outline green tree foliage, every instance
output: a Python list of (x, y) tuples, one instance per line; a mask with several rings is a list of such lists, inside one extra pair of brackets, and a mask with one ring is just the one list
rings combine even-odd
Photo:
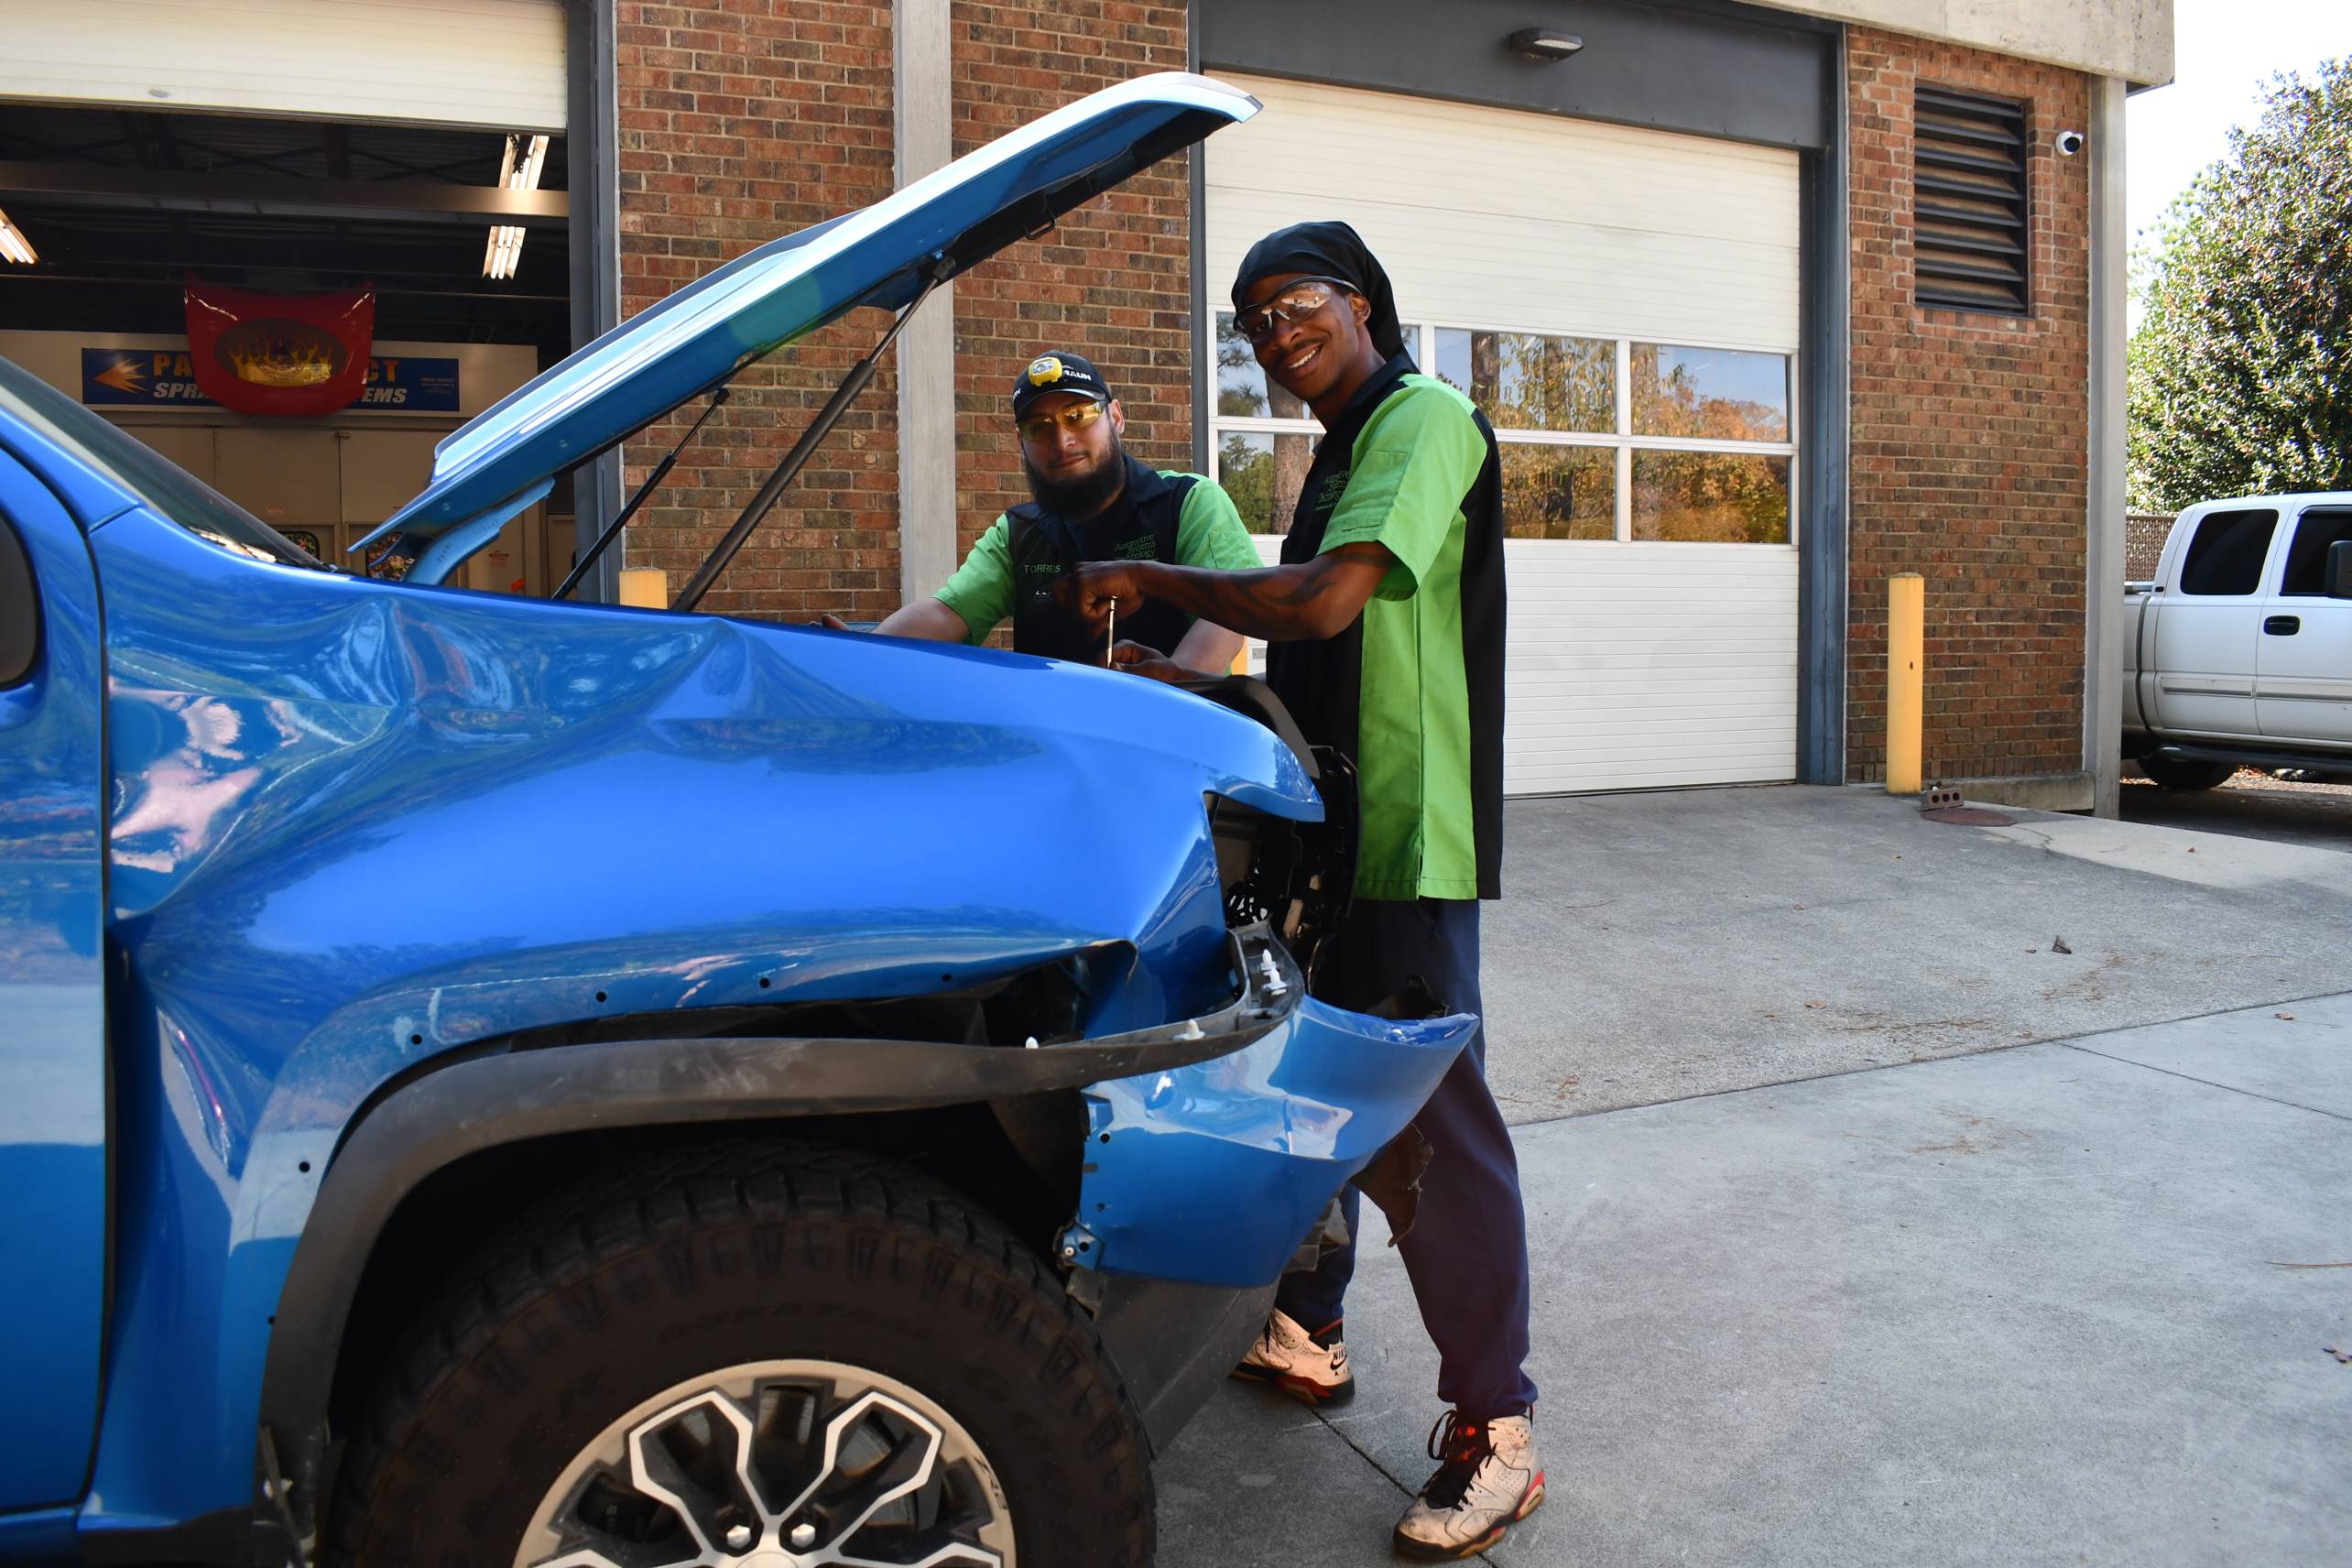
[(2257, 129), (2232, 131), (2229, 152), (2175, 201), (2160, 231), (2157, 255), (2142, 259), (2144, 316), (2129, 347), (2129, 500), (2136, 508), (2174, 510), (2201, 500), (2243, 494), (2352, 488), (2352, 58), (2324, 64), (2311, 83), (2292, 75), (2276, 78)]

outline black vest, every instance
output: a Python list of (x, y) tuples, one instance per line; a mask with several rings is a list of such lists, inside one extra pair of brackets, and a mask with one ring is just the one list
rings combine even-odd
[[(1033, 502), (1008, 508), (1008, 550), (1014, 575), (1014, 646), (1018, 652), (1092, 663), (1104, 661), (1105, 638), (1063, 609), (1054, 597), (1054, 583), (1082, 562), (1139, 560), (1176, 563), (1180, 517), (1184, 499), (1196, 480), (1192, 475), (1165, 476), (1126, 456), (1127, 480), (1119, 497), (1098, 515), (1077, 524), (1045, 512)], [(1123, 606), (1116, 623), (1116, 635), (1171, 656), (1194, 619), (1155, 600), (1129, 612)]]

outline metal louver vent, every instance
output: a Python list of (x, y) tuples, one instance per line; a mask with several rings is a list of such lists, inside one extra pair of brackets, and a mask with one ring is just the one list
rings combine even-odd
[(2027, 140), (2023, 105), (1922, 85), (1916, 90), (1914, 146), (1915, 299), (1922, 306), (2010, 313), (2029, 310)]

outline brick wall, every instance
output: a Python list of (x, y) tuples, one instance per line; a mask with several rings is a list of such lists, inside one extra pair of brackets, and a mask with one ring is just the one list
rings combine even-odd
[[(1851, 149), (1852, 298), (1848, 772), (1857, 781), (1884, 779), (1886, 577), (1918, 571), (1926, 583), (1925, 768), (1932, 779), (2080, 770), (2086, 525), (2089, 158), (2054, 156), (2054, 133), (2087, 125), (2089, 78), (2073, 71), (1858, 27), (1848, 30)], [(2028, 103), (2031, 314), (2021, 318), (1926, 309), (1912, 304), (1911, 149), (1913, 91), (1922, 82)]]
[[(888, 0), (687, 0), (664, 5), (621, 0), (617, 6), (621, 286), (625, 319), (763, 242), (877, 200), (892, 191), (892, 61)], [(895, 384), (888, 362), (702, 605), (710, 611), (800, 619), (824, 610), (872, 619), (898, 603)], [(881, 311), (857, 311), (737, 377), (733, 395), (628, 529), (628, 563), (667, 569), (675, 593), (853, 363), (888, 323)], [(626, 444), (625, 486), (631, 489), (702, 410), (699, 401)]]
[[(1127, 420), (1127, 445), (1141, 461), (1157, 467), (1192, 467), (1192, 316), (1190, 310), (1188, 154), (1169, 159), (1083, 206), (1040, 240), (1020, 242), (957, 281), (956, 341), (959, 552), (1007, 506), (1028, 498), (1009, 424), (1009, 392), (1017, 373), (1041, 349), (1064, 346), (1094, 360), (1117, 394)], [(1149, 71), (1185, 69), (1187, 46), (1184, 5), (1069, 0), (1052, 6), (960, 0), (952, 7), (955, 153), (959, 156), (1088, 93)]]
[[(890, 6), (886, 0), (689, 0), (661, 5), (621, 0), (618, 8), (622, 309), (629, 316), (758, 244), (881, 198), (892, 190)], [(1013, 376), (1043, 347), (1072, 347), (1095, 359), (1121, 396), (1131, 450), (1155, 466), (1190, 465), (1192, 332), (1187, 164), (1178, 158), (1090, 203), (1040, 240), (1021, 242), (955, 285), (959, 552), (1007, 505), (1025, 497), (1007, 405)], [(887, 363), (703, 605), (709, 610), (800, 620), (824, 610), (875, 618), (899, 603), (894, 371)], [(1183, 5), (1080, 0), (1049, 8), (973, 2), (952, 7), (954, 152), (959, 156), (1085, 93), (1150, 71), (1183, 69), (1187, 54)], [(848, 367), (887, 322), (878, 312), (857, 312), (751, 370), (629, 530), (629, 563), (667, 569), (675, 593)], [(626, 484), (633, 487), (701, 410), (698, 403), (626, 444)]]

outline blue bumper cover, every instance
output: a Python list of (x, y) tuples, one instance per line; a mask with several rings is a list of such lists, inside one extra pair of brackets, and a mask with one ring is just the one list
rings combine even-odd
[[(1091, 1124), (1078, 1221), (1061, 1240), (1064, 1261), (1105, 1271), (1240, 1289), (1276, 1280), (1334, 1194), (1412, 1120), (1477, 1028), (1471, 1014), (1410, 1021), (1385, 1020), (1302, 998), (1279, 1024), (1240, 1051), (1196, 1063), (1093, 1085), (1084, 1092)], [(1253, 987), (1274, 991), (1303, 985), (1285, 951), (1271, 942), (1250, 949)]]

